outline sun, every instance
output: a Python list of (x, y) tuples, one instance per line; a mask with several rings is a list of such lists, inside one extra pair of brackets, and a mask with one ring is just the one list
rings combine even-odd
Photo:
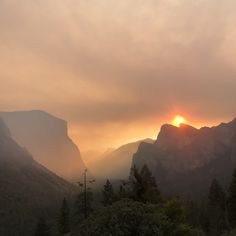
[(173, 123), (172, 121), (173, 125), (174, 125), (178, 127), (181, 125), (181, 124), (186, 122), (186, 119), (182, 116), (178, 115), (173, 119)]

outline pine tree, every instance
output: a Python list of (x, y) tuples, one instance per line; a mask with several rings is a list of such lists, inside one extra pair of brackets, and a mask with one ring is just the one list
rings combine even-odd
[(226, 215), (226, 206), (225, 195), (220, 185), (216, 179), (214, 179), (211, 184), (208, 199), (208, 205), (209, 225), (209, 229), (210, 235), (215, 236), (221, 235), (227, 228)]
[(228, 211), (229, 221), (232, 228), (235, 228), (236, 226), (236, 169), (235, 169), (233, 174), (232, 179), (229, 190), (228, 201)]
[(125, 187), (122, 185), (120, 185), (118, 193), (118, 199), (127, 198), (128, 197), (126, 191)]
[[(81, 192), (77, 197), (76, 204), (76, 213), (75, 213), (78, 217), (79, 219), (83, 219), (87, 217), (93, 210), (93, 194), (89, 189), (86, 191), (86, 196), (85, 194), (85, 192)], [(85, 202), (85, 198), (86, 197), (86, 204)]]
[(139, 201), (146, 203), (146, 202), (157, 203), (161, 201), (160, 192), (157, 185), (154, 177), (153, 177), (151, 172), (147, 166), (148, 165), (144, 165), (141, 170), (141, 171), (138, 170), (136, 166), (134, 166), (131, 170), (130, 178), (131, 190), (131, 195), (134, 200)]
[(104, 184), (104, 189), (102, 190), (103, 196), (103, 202), (102, 202), (104, 206), (107, 206), (112, 205), (112, 204), (115, 200), (115, 196), (114, 192), (113, 187), (109, 180), (108, 179), (105, 185)]
[(41, 216), (38, 221), (35, 232), (35, 236), (47, 236), (51, 235), (49, 233), (49, 229), (48, 227), (44, 216)]
[(62, 204), (61, 210), (60, 213), (58, 225), (60, 227), (58, 228), (60, 233), (63, 235), (70, 232), (70, 210), (67, 203), (66, 198), (64, 198)]

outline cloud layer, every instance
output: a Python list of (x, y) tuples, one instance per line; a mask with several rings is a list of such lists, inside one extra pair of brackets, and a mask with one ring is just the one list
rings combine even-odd
[(0, 110), (31, 109), (37, 108), (49, 111), (68, 120), (71, 125), (71, 133), (81, 144), (83, 148), (88, 149), (92, 146), (96, 148), (117, 145), (126, 140), (155, 135), (161, 123), (168, 121), (168, 117), (176, 113), (184, 114), (197, 125), (201, 123), (212, 124), (216, 121), (233, 118), (236, 114), (235, 110), (236, 92), (236, 31), (235, 27), (236, 17), (235, 13), (236, 3), (232, 0), (67, 0), (0, 0)]

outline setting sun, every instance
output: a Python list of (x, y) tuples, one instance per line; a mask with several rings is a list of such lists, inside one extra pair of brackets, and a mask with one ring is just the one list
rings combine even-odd
[(172, 124), (178, 127), (181, 126), (179, 125), (186, 122), (186, 119), (183, 117), (178, 115), (178, 116), (175, 117), (172, 123), (174, 123)]

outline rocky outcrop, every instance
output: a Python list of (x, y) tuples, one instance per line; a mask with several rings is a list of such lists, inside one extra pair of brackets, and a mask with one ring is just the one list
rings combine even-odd
[(58, 175), (70, 180), (76, 180), (80, 177), (82, 172), (86, 168), (82, 160), (79, 149), (77, 147), (73, 142), (68, 135), (67, 124), (64, 120), (60, 119), (42, 111), (35, 110), (33, 111), (3, 112), (0, 112), (0, 116), (8, 126), (13, 137), (19, 144), (27, 149), (39, 163), (56, 173)]

